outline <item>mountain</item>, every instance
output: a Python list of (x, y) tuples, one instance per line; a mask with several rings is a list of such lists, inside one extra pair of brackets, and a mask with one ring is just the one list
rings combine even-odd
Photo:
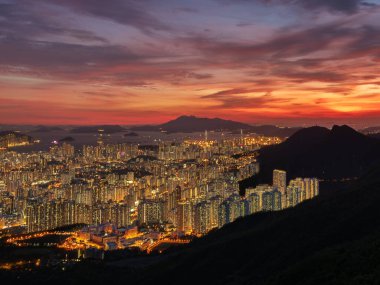
[[(187, 246), (167, 253), (154, 255), (150, 257), (141, 256), (116, 262), (106, 262), (102, 264), (83, 263), (63, 271), (59, 268), (54, 271), (43, 271), (36, 273), (16, 273), (11, 278), (22, 283), (28, 280), (29, 284), (37, 284), (57, 282), (64, 282), (68, 284), (103, 284), (110, 280), (116, 283), (126, 281), (135, 284), (245, 284), (268, 285), (300, 285), (377, 284), (380, 276), (380, 213), (379, 209), (380, 193), (380, 164), (359, 179), (351, 189), (337, 191), (329, 197), (321, 196), (284, 211), (259, 213), (239, 219), (193, 242)], [(3, 272), (1, 278), (6, 281), (12, 273)]]
[(27, 136), (25, 137), (30, 137), (22, 133), (18, 132), (20, 131), (7, 130), (3, 130), (5, 131), (0, 131), (0, 135), (1, 137), (8, 136), (22, 137)]
[(31, 132), (45, 133), (57, 131), (62, 131), (65, 129), (59, 128), (61, 127), (51, 126), (52, 127), (48, 126), (38, 126), (37, 129), (36, 129)]
[(129, 133), (125, 133), (124, 136), (125, 137), (135, 137), (139, 136), (138, 133), (132, 132), (127, 132)]
[(59, 140), (59, 142), (63, 143), (64, 142), (72, 142), (76, 140), (72, 137), (70, 136), (67, 137), (65, 137)]
[(274, 136), (287, 137), (301, 129), (299, 128), (283, 128), (271, 125), (253, 126), (244, 123), (228, 120), (217, 118), (201, 118), (193, 116), (182, 116), (163, 124), (154, 126), (150, 125), (146, 126), (137, 126), (130, 129), (136, 131), (162, 131), (170, 133), (183, 132), (187, 133), (194, 132), (202, 132), (206, 130), (211, 131), (238, 131), (243, 130), (246, 132), (250, 132), (262, 135), (270, 136)]
[(99, 125), (97, 126), (82, 126), (74, 128), (69, 132), (74, 133), (98, 133), (100, 129), (103, 130), (104, 133), (110, 133), (108, 134), (120, 132), (126, 131), (124, 130), (126, 129), (118, 125)]
[(182, 132), (202, 132), (206, 130), (210, 131), (229, 130), (248, 129), (252, 126), (246, 124), (234, 121), (217, 118), (209, 119), (211, 118), (200, 118), (193, 116), (182, 116), (163, 124), (155, 126), (141, 126), (132, 128), (132, 130), (137, 131), (163, 131), (171, 133)]
[(343, 126), (334, 126), (331, 130), (321, 127), (313, 127), (300, 130), (281, 144), (262, 148), (259, 153), (260, 168), (260, 173), (257, 178), (257, 183), (267, 183), (271, 181), (273, 169), (281, 169), (286, 170), (288, 174), (288, 178), (301, 177), (317, 177), (323, 179), (331, 179), (354, 178), (359, 176), (369, 169), (373, 165), (380, 161), (380, 141), (364, 135), (345, 125)]

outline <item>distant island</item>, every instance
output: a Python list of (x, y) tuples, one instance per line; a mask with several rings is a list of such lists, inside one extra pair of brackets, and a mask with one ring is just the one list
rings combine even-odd
[(76, 140), (72, 137), (70, 136), (69, 136), (67, 137), (65, 137), (59, 140), (59, 142), (72, 142)]
[(170, 133), (176, 133), (181, 132), (185, 133), (209, 131), (238, 131), (242, 130), (248, 132), (259, 134), (259, 135), (287, 137), (293, 134), (302, 128), (283, 128), (271, 125), (254, 126), (236, 121), (220, 119), (221, 118), (203, 118), (192, 116), (181, 116), (164, 124), (156, 125), (149, 125), (132, 127), (131, 131), (158, 131)]
[(126, 129), (118, 125), (98, 125), (96, 126), (82, 126), (74, 128), (71, 131), (70, 129), (70, 133), (97, 133), (100, 131), (98, 130), (103, 130), (104, 133), (108, 133), (109, 134), (121, 132), (125, 131)]
[(199, 132), (206, 131), (204, 130), (213, 131), (233, 130), (242, 129), (248, 129), (251, 127), (248, 125), (243, 123), (217, 118), (209, 119), (211, 118), (201, 118), (193, 116), (181, 116), (164, 124), (156, 125), (139, 126), (131, 128), (131, 130), (136, 131), (159, 131), (171, 133), (184, 132), (184, 133)]
[(31, 132), (45, 133), (57, 131), (63, 131), (65, 130), (61, 128), (56, 126), (38, 126), (37, 129), (36, 129)]
[(126, 137), (135, 137), (139, 136), (138, 133), (134, 132), (130, 132), (123, 135)]

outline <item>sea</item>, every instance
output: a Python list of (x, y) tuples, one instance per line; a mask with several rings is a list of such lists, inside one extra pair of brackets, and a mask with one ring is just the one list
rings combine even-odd
[[(25, 146), (15, 147), (10, 150), (21, 152), (28, 152), (47, 151), (54, 145), (55, 145), (65, 138), (70, 137), (74, 139), (73, 141), (67, 141), (67, 143), (71, 144), (77, 149), (82, 149), (83, 145), (96, 145), (100, 134), (94, 133), (72, 133), (68, 130), (58, 130), (60, 131), (40, 132), (36, 132), (32, 131), (24, 133), (32, 137), (34, 141), (38, 140), (40, 142)], [(185, 140), (194, 139), (192, 140), (201, 139), (205, 139), (206, 134), (204, 132), (184, 133), (174, 133), (152, 132), (142, 132), (136, 131), (137, 136), (125, 136), (129, 131), (109, 134), (103, 134), (103, 140), (105, 144), (117, 144), (126, 143), (142, 145), (157, 145), (161, 142), (175, 142), (180, 143)], [(209, 131), (206, 136), (210, 140), (218, 140), (237, 137), (241, 136), (237, 134)]]

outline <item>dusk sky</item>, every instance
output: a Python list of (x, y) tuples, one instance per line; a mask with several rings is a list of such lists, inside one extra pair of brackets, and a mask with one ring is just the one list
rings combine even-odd
[(273, 123), (284, 125), (337, 123), (375, 124), (380, 121), (380, 0), (204, 0), (187, 1), (175, 0), (0, 0), (0, 124), (134, 124), (161, 123), (183, 114), (230, 119), (254, 124)]

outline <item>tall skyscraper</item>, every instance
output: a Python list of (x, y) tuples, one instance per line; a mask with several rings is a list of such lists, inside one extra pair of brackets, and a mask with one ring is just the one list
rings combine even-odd
[(208, 202), (204, 201), (203, 202), (196, 204), (194, 208), (194, 229), (197, 234), (203, 234), (208, 233), (206, 232), (210, 230), (210, 205)]
[(149, 200), (145, 200), (141, 202), (140, 203), (138, 207), (138, 218), (140, 223), (143, 224), (147, 224), (163, 222), (162, 221), (163, 204), (159, 201)]
[(285, 194), (287, 185), (286, 174), (286, 172), (282, 170), (278, 170), (276, 168), (273, 172), (273, 187), (277, 189), (277, 190), (281, 192), (281, 194)]

